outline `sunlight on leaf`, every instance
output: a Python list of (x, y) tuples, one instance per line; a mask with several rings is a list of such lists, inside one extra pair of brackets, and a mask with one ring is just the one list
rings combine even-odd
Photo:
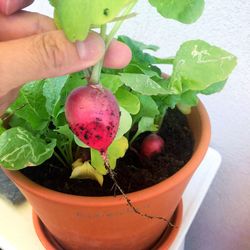
[(56, 145), (56, 140), (53, 140), (49, 143), (47, 143), (43, 140), (34, 136), (28, 131), (20, 127), (15, 127), (17, 128), (12, 128), (8, 130), (1, 134), (0, 139), (0, 164), (6, 168), (10, 170), (18, 170), (26, 167), (27, 166), (34, 166), (39, 165), (52, 156)]
[[(181, 46), (176, 55), (174, 62), (174, 66), (173, 73), (170, 80), (170, 85), (172, 90), (178, 94), (183, 93), (189, 90), (198, 91), (202, 91), (209, 88), (212, 84), (224, 81), (228, 78), (230, 74), (235, 67), (237, 63), (237, 58), (233, 55), (226, 51), (218, 47), (211, 45), (204, 41), (200, 40), (192, 40), (187, 42), (186, 42)], [(219, 88), (215, 88), (212, 90), (221, 90), (220, 85)]]
[[(114, 141), (110, 146), (108, 150), (108, 158), (111, 169), (113, 169), (116, 167), (116, 163), (117, 159), (122, 158), (125, 154), (128, 148), (128, 141), (126, 137), (122, 137), (119, 139)], [(103, 158), (97, 150), (91, 149), (91, 163), (95, 168), (98, 172), (104, 175), (107, 174), (107, 171), (105, 167)]]
[(101, 187), (103, 184), (103, 179), (104, 181), (103, 175), (102, 175), (94, 169), (88, 161), (87, 161), (83, 163), (81, 160), (82, 159), (79, 159), (72, 164), (73, 169), (70, 179), (89, 179), (97, 181), (100, 185)]

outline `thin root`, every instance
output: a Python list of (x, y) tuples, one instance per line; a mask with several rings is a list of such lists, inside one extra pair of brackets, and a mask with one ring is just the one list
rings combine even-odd
[(127, 202), (127, 203), (132, 210), (137, 214), (143, 217), (145, 217), (149, 219), (157, 219), (162, 220), (168, 223), (168, 225), (172, 227), (177, 227), (173, 224), (167, 219), (161, 216), (155, 216), (149, 215), (140, 211), (133, 205), (131, 201), (127, 196), (119, 185), (115, 177), (115, 175), (114, 171), (110, 168), (108, 160), (106, 156), (104, 154), (103, 156), (105, 163), (105, 167), (114, 183), (115, 187), (119, 190), (122, 195)]

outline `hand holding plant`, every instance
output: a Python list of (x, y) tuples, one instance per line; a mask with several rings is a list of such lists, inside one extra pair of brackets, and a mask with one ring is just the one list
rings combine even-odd
[[(105, 49), (104, 42), (98, 34), (94, 33), (89, 33), (85, 41), (74, 44), (68, 41), (62, 31), (57, 31), (53, 20), (41, 14), (19, 11), (34, 1), (28, 0), (16, 1), (0, 0), (0, 20), (1, 28), (0, 32), (1, 72), (0, 99), (0, 116), (13, 101), (14, 101), (18, 94), (19, 88), (26, 82), (43, 78), (59, 76), (84, 69), (93, 66), (103, 57)], [(104, 64), (106, 67), (119, 68), (126, 66), (129, 62), (131, 58), (131, 53), (127, 46), (117, 41), (113, 41), (110, 48), (105, 57)], [(119, 54), (119, 60), (115, 57)]]
[[(55, 22), (58, 28), (64, 31), (52, 31), (41, 35), (43, 42), (49, 33), (59, 37), (59, 44), (63, 44), (63, 48), (70, 49), (74, 58), (58, 56), (44, 57), (51, 60), (48, 65), (42, 60), (43, 65), (50, 66), (45, 68), (48, 72), (41, 70), (40, 77), (60, 75), (70, 71), (75, 71), (88, 67), (86, 70), (56, 78), (49, 78), (25, 85), (21, 90), (18, 98), (9, 110), (12, 115), (11, 128), (1, 134), (0, 141), (0, 163), (8, 169), (17, 170), (32, 165), (38, 165), (45, 161), (54, 154), (64, 166), (71, 167), (73, 163), (82, 160), (82, 164), (72, 168), (72, 178), (87, 178), (107, 174), (107, 170), (98, 148), (89, 143), (90, 134), (95, 134), (96, 139), (105, 138), (94, 132), (95, 125), (91, 127), (94, 131), (86, 130), (86, 126), (76, 122), (72, 125), (73, 118), (70, 113), (71, 109), (66, 111), (69, 123), (75, 135), (71, 131), (65, 116), (65, 103), (72, 90), (95, 83), (104, 93), (106, 88), (113, 93), (119, 105), (120, 115), (120, 121), (117, 135), (112, 133), (113, 142), (108, 149), (106, 147), (111, 169), (115, 168), (117, 160), (124, 156), (126, 152), (142, 133), (149, 132), (157, 132), (160, 127), (167, 110), (177, 107), (185, 114), (190, 113), (191, 107), (198, 104), (198, 94), (210, 94), (220, 91), (224, 86), (226, 81), (236, 64), (236, 58), (226, 51), (201, 40), (193, 40), (183, 43), (175, 56), (159, 58), (145, 51), (155, 51), (159, 48), (154, 45), (147, 45), (124, 36), (119, 36), (118, 41), (128, 44), (133, 54), (132, 60), (128, 66), (121, 70), (120, 67), (125, 65), (129, 58), (129, 53), (125, 46), (120, 44), (120, 54), (125, 55), (123, 63), (119, 60), (119, 69), (108, 69), (104, 66), (110, 66), (113, 58), (109, 51), (113, 51), (114, 46), (119, 46), (111, 43), (124, 20), (135, 16), (132, 11), (138, 1), (132, 0), (122, 0), (116, 1), (106, 0), (101, 2), (97, 1), (73, 0), (50, 0), (55, 9)], [(183, 1), (151, 0), (149, 2), (162, 16), (185, 23), (191, 23), (197, 20), (203, 11), (204, 5), (204, 0)], [(66, 40), (73, 42), (83, 41), (91, 46), (99, 46), (99, 52), (89, 61), (81, 61), (75, 45)], [(82, 100), (75, 105), (82, 110), (81, 119), (96, 118), (96, 127), (100, 122), (100, 117), (94, 116), (95, 110), (88, 112), (88, 106)], [(158, 64), (169, 64), (173, 66), (173, 71), (169, 79), (164, 79)], [(79, 147), (90, 152), (89, 160), (78, 156), (73, 151)], [(100, 35), (105, 43), (105, 49), (100, 38), (95, 34), (88, 35), (92, 29), (99, 29)], [(83, 167), (87, 161), (93, 167), (91, 173)], [(56, 61), (61, 58), (66, 59), (66, 66)], [(15, 140), (20, 147), (6, 142)], [(102, 101), (93, 98), (93, 105), (97, 104)], [(25, 80), (35, 80), (32, 72), (30, 78)], [(106, 49), (106, 61), (102, 56)], [(90, 67), (95, 61), (99, 61), (94, 67)], [(36, 145), (32, 142), (36, 139), (40, 142)], [(91, 43), (92, 36), (95, 40), (95, 44)], [(111, 24), (111, 30), (106, 29)], [(111, 117), (112, 111), (106, 117)], [(73, 129), (78, 125), (80, 129)], [(80, 137), (80, 130), (84, 131)], [(46, 42), (45, 48), (49, 48)]]

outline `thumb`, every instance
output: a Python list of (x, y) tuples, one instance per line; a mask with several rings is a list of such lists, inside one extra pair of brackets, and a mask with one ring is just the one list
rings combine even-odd
[(95, 33), (91, 32), (85, 41), (73, 44), (68, 41), (62, 31), (51, 31), (48, 32), (25, 38), (0, 43), (0, 54), (1, 62), (0, 60), (1, 81), (0, 90), (4, 90), (4, 85), (6, 85), (5, 90), (18, 87), (26, 82), (39, 79), (58, 76), (77, 71), (95, 65), (101, 58), (104, 54), (105, 50), (105, 45), (100, 36)]

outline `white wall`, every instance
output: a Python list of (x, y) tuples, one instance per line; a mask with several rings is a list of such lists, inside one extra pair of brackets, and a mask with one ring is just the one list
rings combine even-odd
[[(213, 130), (211, 145), (222, 153), (223, 164), (190, 231), (187, 238), (186, 249), (191, 250), (241, 250), (250, 249), (250, 133), (250, 120), (249, 116), (250, 110), (250, 30), (250, 1), (242, 0), (206, 0), (206, 7), (205, 12), (201, 19), (195, 24), (188, 26), (172, 21), (167, 21), (159, 16), (146, 2), (141, 0), (136, 10), (141, 15), (124, 25), (121, 33), (128, 35), (145, 42), (157, 44), (162, 48), (158, 54), (164, 57), (174, 55), (180, 44), (186, 40), (200, 38), (219, 46), (223, 47), (238, 56), (239, 63), (223, 92), (213, 96), (202, 98), (210, 114)], [(33, 6), (35, 10), (47, 12), (47, 0), (37, 0)]]

